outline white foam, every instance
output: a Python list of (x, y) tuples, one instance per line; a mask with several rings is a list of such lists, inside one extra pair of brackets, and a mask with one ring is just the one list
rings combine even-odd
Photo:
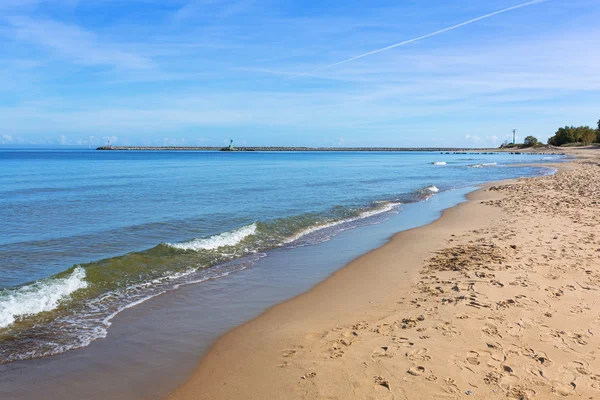
[(256, 223), (254, 223), (235, 230), (208, 237), (195, 239), (191, 241), (182, 243), (165, 243), (170, 247), (182, 250), (191, 250), (195, 251), (204, 250), (212, 250), (226, 246), (234, 246), (249, 236), (255, 234), (257, 228)]
[(447, 163), (442, 161), (443, 162), (434, 162), (431, 164), (436, 165), (447, 165)]
[(40, 313), (51, 311), (58, 307), (61, 302), (65, 300), (74, 292), (80, 289), (87, 288), (88, 284), (85, 280), (85, 269), (77, 266), (69, 277), (40, 281), (14, 289), (6, 289), (0, 292), (0, 328), (4, 328), (14, 323), (17, 318)]
[(481, 168), (489, 166), (494, 166), (498, 164), (494, 162), (495, 163), (485, 163), (477, 164), (469, 166), (471, 168)]
[(297, 240), (302, 237), (314, 232), (346, 223), (355, 221), (370, 217), (390, 211), (402, 203), (392, 203), (390, 202), (385, 204), (383, 207), (363, 212), (357, 216), (336, 221), (323, 223), (318, 225), (312, 226), (303, 230), (292, 236), (284, 241), (285, 244), (293, 242)]
[(425, 189), (431, 192), (434, 193), (435, 193), (439, 192), (439, 188), (437, 188), (437, 187), (433, 185), (428, 187)]

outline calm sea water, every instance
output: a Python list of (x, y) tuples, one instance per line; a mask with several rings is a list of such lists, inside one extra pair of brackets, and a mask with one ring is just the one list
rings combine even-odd
[(105, 336), (114, 315), (151, 297), (187, 284), (224, 276), (247, 267), (274, 248), (304, 246), (326, 241), (341, 231), (386, 220), (403, 203), (426, 200), (440, 191), (462, 188), (487, 181), (548, 173), (548, 168), (510, 166), (518, 164), (556, 162), (558, 157), (545, 155), (404, 153), (268, 153), (166, 152), (32, 151), (0, 150), (0, 329), (0, 363), (58, 353), (82, 346)]

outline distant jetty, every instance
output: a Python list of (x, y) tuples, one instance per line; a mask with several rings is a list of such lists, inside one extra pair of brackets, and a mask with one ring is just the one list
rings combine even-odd
[(351, 148), (341, 147), (251, 147), (201, 147), (179, 146), (101, 146), (96, 150), (117, 150), (140, 151), (223, 151), (246, 152), (255, 151), (278, 152), (338, 152), (342, 151), (357, 152), (388, 152), (411, 151), (438, 151), (447, 152), (487, 151), (487, 149), (451, 148), (409, 148), (375, 147), (355, 147)]
[[(474, 148), (404, 148), (390, 147), (292, 147), (237, 147), (233, 149), (230, 147), (211, 147), (207, 146), (203, 147), (179, 146), (101, 146), (95, 150), (122, 151), (209, 151), (244, 152), (252, 152), (256, 151), (267, 152), (438, 152), (448, 154), (495, 154), (501, 152), (507, 152), (506, 150)], [(538, 151), (532, 152), (519, 151), (517, 152), (512, 151), (509, 153), (520, 154), (560, 154), (562, 153), (551, 152), (543, 153)]]

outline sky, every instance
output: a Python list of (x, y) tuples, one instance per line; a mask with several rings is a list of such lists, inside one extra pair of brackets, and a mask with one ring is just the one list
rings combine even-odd
[(461, 25), (492, 13), (522, 4), (527, 0), (401, 0), (389, 1), (319, 0), (0, 0), (0, 147), (41, 145), (95, 147), (110, 142), (114, 145), (161, 145), (220, 146), (232, 139), (237, 146), (291, 146), (490, 147), (512, 138), (512, 128), (517, 128), (517, 141), (530, 134), (545, 142), (561, 125), (595, 125), (600, 117), (600, 0), (536, 0), (531, 4)]

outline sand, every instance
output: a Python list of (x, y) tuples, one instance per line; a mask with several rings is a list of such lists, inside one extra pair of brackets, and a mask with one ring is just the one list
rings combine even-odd
[(227, 333), (214, 344), (190, 379), (169, 397), (176, 399), (415, 399), (446, 398), (522, 399), (563, 397), (600, 398), (600, 308), (596, 308), (600, 297), (600, 166), (596, 150), (578, 152), (586, 158), (563, 165), (557, 175), (494, 183), (469, 195), (469, 201), (448, 210), (433, 224), (396, 234), (387, 244), (357, 259), (308, 292), (272, 308), (259, 317)]

